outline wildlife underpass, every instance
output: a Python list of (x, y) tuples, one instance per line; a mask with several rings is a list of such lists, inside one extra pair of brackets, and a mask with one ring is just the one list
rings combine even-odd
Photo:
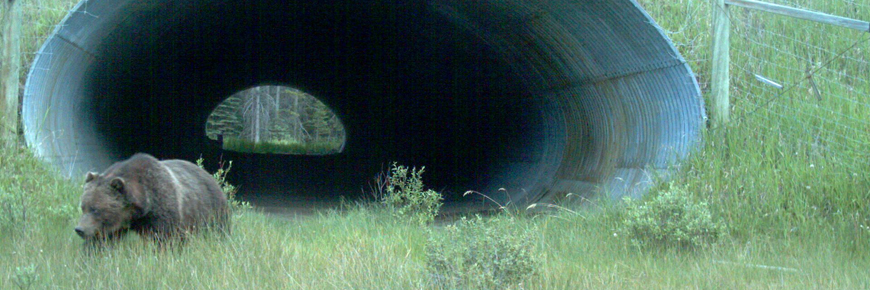
[[(242, 196), (317, 201), (341, 196), (359, 197), (369, 181), (393, 161), (410, 166), (425, 166), (424, 180), (428, 186), (445, 194), (448, 202), (470, 201), (461, 194), (469, 189), (485, 193), (499, 201), (518, 204), (562, 198), (569, 193), (578, 196), (639, 196), (649, 188), (652, 175), (663, 175), (699, 143), (706, 116), (694, 74), (664, 34), (636, 2), (630, 0), (366, 1), (182, 1), (86, 0), (76, 6), (39, 51), (28, 76), (22, 104), (22, 119), (28, 146), (64, 173), (74, 175), (100, 170), (139, 151), (161, 158), (205, 159), (211, 170), (220, 159), (233, 161), (231, 180), (243, 188)], [(227, 153), (205, 135), (205, 121), (214, 108), (233, 93), (259, 85), (286, 85), (314, 95), (337, 115), (347, 132), (342, 153), (320, 156)]]

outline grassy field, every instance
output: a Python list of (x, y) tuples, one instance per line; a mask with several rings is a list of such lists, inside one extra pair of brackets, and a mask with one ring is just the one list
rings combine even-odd
[[(427, 226), (399, 221), (380, 207), (349, 205), (343, 209), (295, 219), (278, 218), (251, 211), (236, 213), (233, 234), (225, 239), (206, 234), (195, 236), (182, 248), (160, 249), (132, 234), (115, 248), (93, 256), (82, 255), (81, 241), (72, 230), (78, 214), (74, 206), (80, 193), (79, 183), (56, 178), (42, 167), (42, 163), (22, 150), (4, 148), (0, 154), (4, 167), (0, 176), (0, 216), (14, 220), (3, 220), (0, 241), (0, 285), (7, 289), (75, 289), (439, 289), (434, 273), (427, 268), (428, 236), (442, 234), (446, 227)], [(854, 234), (839, 228), (842, 224), (820, 219), (810, 220), (794, 229), (739, 235), (703, 249), (688, 251), (673, 249), (642, 249), (634, 246), (621, 230), (624, 216), (622, 210), (604, 206), (576, 213), (566, 211), (551, 215), (496, 215), (488, 226), (533, 236), (532, 252), (537, 260), (535, 275), (512, 287), (518, 289), (651, 289), (696, 288), (715, 289), (756, 288), (787, 289), (863, 289), (870, 285), (866, 247), (853, 247)]]
[(287, 154), (310, 155), (324, 155), (340, 153), (343, 144), (343, 140), (314, 141), (306, 142), (278, 141), (255, 142), (237, 138), (225, 138), (223, 142), (223, 149), (239, 152), (248, 153), (273, 154)]
[[(768, 89), (754, 85), (751, 78), (735, 68), (734, 107), (735, 122), (731, 127), (708, 132), (704, 146), (681, 166), (674, 182), (709, 205), (713, 218), (727, 225), (728, 236), (709, 246), (693, 249), (637, 247), (625, 231), (627, 215), (624, 208), (604, 203), (579, 212), (563, 211), (549, 215), (503, 214), (487, 217), (493, 221), (484, 226), (530, 237), (536, 273), (509, 289), (870, 289), (870, 179), (866, 145), (870, 144), (866, 105), (870, 89), (865, 82), (852, 76), (868, 75), (866, 41), (860, 48), (834, 70), (820, 70), (817, 78), (827, 97), (819, 101), (804, 83), (780, 98)], [(442, 274), (428, 268), (433, 237), (445, 234), (449, 226), (422, 226), (397, 220), (380, 206), (347, 205), (341, 210), (295, 219), (283, 219), (251, 211), (236, 213), (233, 234), (226, 238), (197, 235), (182, 249), (161, 250), (133, 235), (113, 249), (94, 256), (81, 255), (81, 241), (72, 230), (79, 213), (76, 207), (81, 190), (81, 180), (68, 181), (52, 173), (26, 149), (0, 147), (0, 257), (0, 289), (439, 289)], [(736, 28), (733, 49), (736, 68), (756, 61), (755, 71), (787, 81), (802, 80), (805, 63), (778, 55), (783, 49), (760, 45), (780, 40), (748, 29), (755, 26), (798, 38), (801, 42), (843, 51), (854, 43), (843, 39), (861, 40), (861, 34), (770, 17), (735, 12), (732, 18), (754, 25)], [(699, 75), (703, 89), (709, 67), (709, 0), (670, 1), (644, 0), (640, 2), (662, 26)], [(25, 13), (42, 23), (57, 23), (71, 1), (26, 1)], [(860, 18), (847, 1), (802, 1), (845, 16)], [(660, 185), (648, 197), (669, 190), (669, 185)], [(804, 54), (830, 58), (813, 50), (797, 50)], [(47, 32), (32, 32), (34, 44)], [(759, 110), (755, 107), (774, 97), (778, 98)], [(860, 7), (870, 7), (869, 1), (854, 1)]]

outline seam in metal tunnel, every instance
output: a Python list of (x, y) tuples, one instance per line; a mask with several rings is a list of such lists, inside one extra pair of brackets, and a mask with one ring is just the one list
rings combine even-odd
[[(242, 186), (242, 199), (262, 197), (271, 205), (287, 199), (314, 202), (342, 196), (359, 197), (367, 182), (394, 161), (411, 166), (426, 166), (425, 184), (444, 193), (447, 202), (458, 204), (473, 200), (461, 197), (466, 190), (480, 191), (503, 203), (523, 204), (557, 200), (570, 193), (582, 196), (640, 196), (650, 187), (651, 174), (666, 173), (699, 143), (705, 120), (704, 106), (694, 74), (661, 30), (636, 2), (629, 0), (498, 0), (304, 1), (268, 0), (246, 1), (87, 0), (77, 4), (39, 51), (27, 80), (22, 105), (22, 120), (28, 146), (63, 172), (74, 175), (100, 170), (139, 151), (161, 158), (204, 159), (211, 166), (220, 159), (233, 160), (231, 182)], [(262, 84), (287, 85), (314, 95), (337, 114), (347, 133), (343, 153), (324, 156), (268, 155), (225, 152), (205, 135), (206, 119), (215, 107), (233, 93)]]

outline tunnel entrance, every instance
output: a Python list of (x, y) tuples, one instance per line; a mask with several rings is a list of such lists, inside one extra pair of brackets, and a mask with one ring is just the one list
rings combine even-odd
[(313, 155), (326, 155), (340, 153), (343, 149), (345, 141), (345, 130), (341, 121), (330, 108), (313, 96), (291, 87), (272, 85), (263, 85), (249, 88), (233, 94), (218, 105), (209, 116), (206, 122), (206, 134), (208, 138), (219, 143), (223, 149), (243, 153)]
[[(417, 1), (181, 1), (87, 0), (74, 9), (38, 53), (25, 88), (22, 116), (26, 140), (36, 153), (67, 172), (98, 171), (139, 151), (162, 158), (234, 160), (232, 179), (251, 195), (306, 196), (312, 199), (358, 195), (366, 182), (390, 163), (427, 167), (426, 184), (445, 193), (449, 202), (463, 202), (462, 193), (469, 189), (491, 194), (503, 187), (507, 195), (494, 194), (503, 202), (524, 203), (557, 199), (572, 192), (574, 196), (639, 196), (650, 186), (650, 170), (665, 171), (687, 155), (699, 140), (704, 121), (703, 103), (692, 71), (651, 19), (632, 0), (464, 1), (445, 0)], [(287, 84), (318, 97), (342, 122), (346, 133), (344, 151), (329, 155), (266, 155), (226, 151), (206, 136), (208, 115), (230, 94), (262, 84)]]

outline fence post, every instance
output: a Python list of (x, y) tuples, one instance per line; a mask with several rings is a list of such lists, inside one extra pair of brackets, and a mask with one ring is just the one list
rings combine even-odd
[(18, 127), (19, 77), (21, 65), (20, 50), (20, 6), (16, 0), (0, 0), (0, 36), (0, 142), (15, 142), (17, 138)]
[(713, 24), (712, 47), (711, 95), (713, 103), (712, 108), (712, 122), (714, 127), (722, 126), (730, 121), (730, 110), (729, 89), (730, 85), (729, 72), (730, 58), (729, 54), (730, 38), (730, 21), (728, 8), (724, 0), (711, 0), (711, 8)]

